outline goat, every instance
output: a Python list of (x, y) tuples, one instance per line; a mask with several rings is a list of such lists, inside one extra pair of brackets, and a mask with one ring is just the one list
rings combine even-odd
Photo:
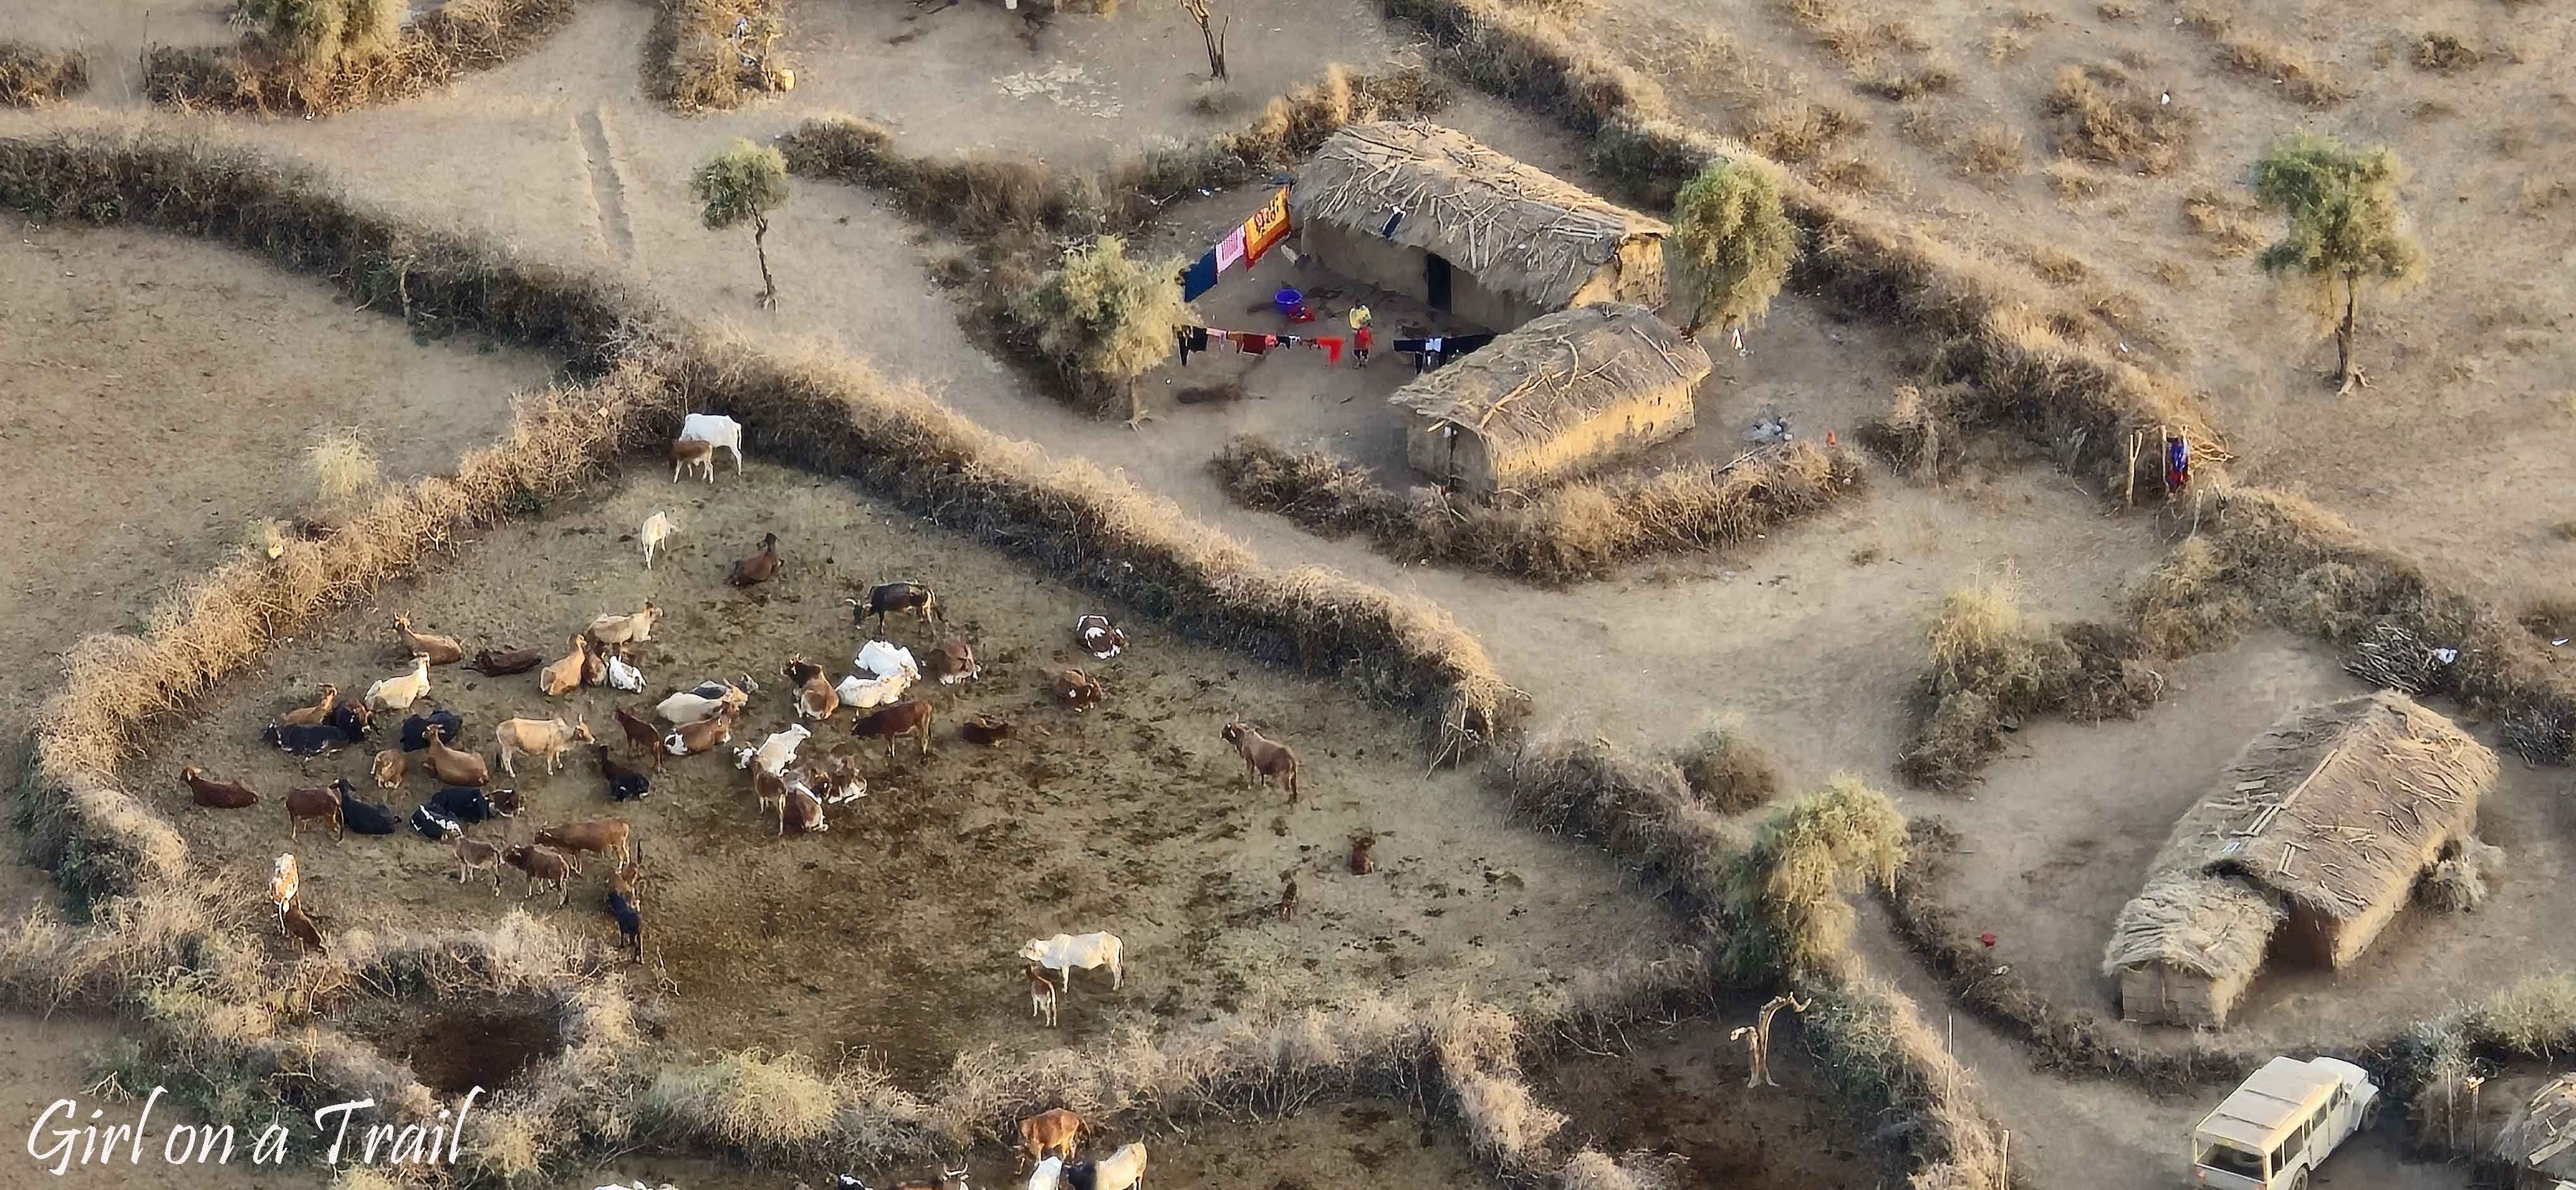
[(456, 712), (440, 709), (425, 715), (413, 715), (405, 719), (401, 727), (401, 746), (405, 752), (425, 750), (428, 746), (428, 732), (434, 726), (439, 728), (447, 740), (461, 740), (466, 726), (463, 717)]
[(895, 611), (916, 611), (926, 625), (937, 615), (934, 592), (928, 584), (911, 581), (898, 581), (874, 585), (863, 601), (852, 598), (844, 601), (854, 608), (853, 625), (863, 625), (871, 615), (877, 619), (879, 633), (883, 631), (885, 615)]
[(1041, 1019), (1046, 1027), (1055, 1028), (1058, 1022), (1058, 996), (1054, 983), (1043, 974), (1043, 968), (1030, 963), (1024, 969), (1030, 997), (1033, 1017)]
[(336, 703), (338, 692), (336, 685), (325, 682), (322, 686), (319, 700), (311, 706), (292, 709), (278, 716), (273, 722), (279, 727), (298, 726), (312, 726), (322, 723)]
[(419, 633), (413, 630), (407, 616), (395, 616), (392, 626), (412, 656), (426, 656), (430, 665), (444, 665), (462, 661), (464, 654), (460, 644), (453, 638), (440, 635)]
[(563, 752), (574, 743), (596, 743), (584, 714), (576, 724), (568, 724), (558, 716), (550, 720), (515, 718), (503, 722), (495, 729), (500, 758), (505, 773), (515, 778), (515, 760), (521, 756), (543, 757), (549, 777), (558, 770)]
[(741, 439), (743, 426), (730, 416), (702, 413), (693, 413), (685, 415), (679, 441), (706, 441), (713, 447), (721, 447), (731, 451), (737, 461), (737, 473), (741, 474), (742, 462)]
[(969, 742), (989, 746), (997, 746), (1013, 735), (1014, 727), (1009, 721), (986, 714), (977, 714), (961, 726), (961, 737)]
[(343, 732), (328, 724), (282, 726), (272, 724), (262, 730), (261, 739), (291, 756), (316, 756), (346, 745), (350, 741)]
[(1299, 763), (1293, 751), (1285, 745), (1265, 738), (1247, 722), (1235, 722), (1226, 725), (1221, 732), (1222, 738), (1236, 747), (1247, 767), (1247, 777), (1277, 777), (1293, 806), (1299, 799), (1298, 775)]
[(1055, 685), (1056, 695), (1077, 712), (1085, 711), (1105, 697), (1106, 685), (1077, 669), (1067, 668), (1059, 673)]
[(470, 883), (470, 874), (476, 871), (490, 871), (493, 893), (496, 898), (500, 895), (500, 868), (503, 854), (502, 847), (489, 842), (474, 839), (460, 832), (454, 839), (454, 850), (460, 864), (457, 878), (460, 884)]
[(822, 797), (827, 804), (844, 804), (867, 796), (867, 781), (858, 775), (856, 757), (844, 756), (837, 759), (828, 771), (816, 770), (817, 781), (827, 792)]
[(576, 634), (568, 638), (572, 652), (558, 661), (548, 664), (539, 672), (540, 689), (549, 697), (560, 697), (582, 687), (589, 660), (589, 646), (587, 636)]
[(1017, 1132), (1020, 1142), (1020, 1164), (1048, 1159), (1052, 1154), (1069, 1161), (1075, 1153), (1084, 1123), (1081, 1117), (1070, 1109), (1058, 1108), (1020, 1119), (1017, 1123)]
[(673, 442), (669, 453), (674, 465), (673, 478), (676, 483), (684, 470), (695, 470), (711, 485), (714, 478), (714, 444), (708, 441), (683, 439)]
[(631, 828), (625, 820), (608, 818), (580, 821), (543, 829), (536, 834), (534, 842), (573, 855), (585, 852), (615, 852), (621, 862), (631, 855)]
[(1121, 965), (1123, 945), (1116, 935), (1104, 931), (1081, 935), (1059, 934), (1044, 940), (1031, 939), (1019, 952), (1018, 957), (1025, 962), (1057, 970), (1065, 974), (1065, 991), (1070, 991), (1070, 969), (1077, 967), (1088, 970), (1105, 965), (1113, 972), (1113, 991), (1124, 981)]
[(506, 676), (526, 672), (542, 663), (543, 655), (539, 650), (528, 648), (506, 648), (498, 651), (487, 649), (478, 652), (473, 667), (488, 676)]
[(190, 788), (195, 804), (211, 808), (230, 809), (246, 808), (255, 805), (260, 796), (247, 786), (237, 782), (221, 782), (207, 777), (199, 767), (191, 765), (184, 767), (181, 775), (184, 783)]
[[(942, 1161), (939, 1180), (910, 1179), (894, 1184), (889, 1190), (970, 1190), (967, 1181), (969, 1171), (965, 1168), (949, 1169)], [(871, 1190), (862, 1179), (853, 1175), (840, 1174), (833, 1190)]]
[(466, 786), (450, 786), (440, 789), (423, 803), (426, 807), (443, 816), (465, 824), (476, 824), (497, 816), (505, 817), (510, 815), (495, 803), (493, 793), (507, 791), (492, 791)]
[(746, 704), (749, 694), (757, 688), (745, 674), (742, 684), (705, 681), (693, 689), (675, 692), (656, 705), (656, 712), (664, 721), (676, 726), (703, 721), (712, 717), (721, 707), (730, 706), (738, 710)]
[(347, 829), (366, 835), (390, 835), (400, 830), (403, 820), (387, 804), (366, 801), (356, 796), (354, 787), (343, 778), (333, 782), (333, 789), (340, 803), (340, 812)]
[(899, 671), (882, 677), (865, 680), (854, 674), (846, 678), (835, 688), (835, 696), (840, 704), (856, 710), (867, 710), (893, 704), (905, 695), (913, 681), (912, 675)]
[(739, 706), (729, 704), (720, 708), (709, 718), (693, 723), (685, 724), (663, 737), (662, 746), (669, 755), (684, 756), (701, 754), (730, 741), (732, 727), (740, 712)]
[(584, 631), (594, 646), (650, 641), (650, 632), (663, 613), (657, 604), (648, 600), (639, 611), (623, 615), (604, 614), (595, 618)]
[(649, 569), (655, 552), (666, 548), (666, 543), (678, 530), (666, 511), (656, 511), (649, 516), (637, 534), (643, 546), (645, 566)]
[(810, 735), (810, 730), (799, 724), (790, 726), (765, 738), (758, 747), (736, 750), (736, 768), (741, 769), (755, 766), (770, 773), (781, 773), (794, 761), (797, 751)]
[(640, 847), (635, 855), (612, 871), (607, 878), (605, 908), (616, 921), (621, 934), (636, 963), (640, 965), (643, 928), (640, 893), (641, 871)]
[(1087, 614), (1078, 618), (1075, 629), (1080, 646), (1097, 659), (1105, 659), (1119, 655), (1127, 643), (1123, 630), (1117, 628), (1107, 615)]
[(859, 717), (853, 725), (852, 736), (863, 738), (883, 737), (887, 739), (887, 756), (892, 758), (897, 743), (904, 735), (918, 733), (921, 746), (921, 755), (926, 758), (931, 750), (933, 715), (931, 704), (914, 700), (906, 700)]
[(791, 686), (799, 717), (828, 720), (839, 710), (840, 702), (832, 683), (826, 680), (822, 667), (805, 661), (801, 656), (794, 656), (781, 670)]
[(381, 680), (370, 686), (363, 701), (370, 711), (404, 710), (428, 692), (430, 685), (428, 670), (431, 662), (427, 655), (414, 654), (412, 672)]
[(299, 906), (289, 904), (281, 915), (281, 922), (287, 933), (304, 945), (309, 946), (316, 952), (327, 953), (327, 948), (317, 927), (304, 913)]
[(468, 786), (483, 786), (489, 783), (489, 765), (479, 754), (447, 747), (444, 726), (432, 724), (425, 733), (426, 751), (423, 764), (432, 775), (447, 785)]
[(654, 771), (658, 772), (663, 754), (660, 748), (661, 732), (650, 723), (626, 708), (621, 706), (613, 708), (614, 716), (624, 735), (630, 754), (650, 758)]
[[(528, 882), (523, 902), (533, 896), (541, 880), (552, 884), (559, 893), (559, 909), (567, 902), (570, 877), (576, 870), (565, 855), (543, 845), (517, 845), (508, 849), (503, 856), (505, 861), (525, 874)], [(498, 876), (496, 871), (495, 878), (497, 888)]]
[(335, 841), (344, 840), (346, 828), (339, 799), (330, 787), (303, 787), (288, 790), (284, 797), (290, 824), (290, 840), (299, 837), (302, 823), (308, 819), (319, 819), (334, 827)]
[(403, 785), (407, 772), (407, 754), (399, 748), (380, 750), (375, 756), (372, 768), (372, 777), (378, 788), (397, 789)]
[(269, 888), (270, 897), (281, 918), (296, 899), (300, 891), (300, 866), (292, 853), (282, 853), (274, 860), (272, 878)]
[(736, 562), (728, 578), (729, 583), (738, 588), (744, 588), (768, 582), (777, 574), (780, 564), (777, 548), (778, 538), (776, 532), (765, 533), (758, 550)]
[[(614, 760), (606, 743), (595, 744), (601, 776), (607, 782), (607, 791), (613, 801), (624, 801), (646, 796), (650, 788), (650, 777), (646, 771)], [(661, 753), (655, 748), (654, 754), (657, 760)]]
[(981, 669), (970, 643), (961, 637), (951, 637), (939, 642), (926, 654), (927, 672), (934, 674), (942, 685), (950, 685), (975, 678), (980, 675)]

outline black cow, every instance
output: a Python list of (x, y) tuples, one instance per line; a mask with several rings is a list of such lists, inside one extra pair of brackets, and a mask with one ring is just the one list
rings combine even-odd
[(451, 744), (464, 739), (464, 721), (462, 716), (452, 711), (441, 709), (426, 715), (411, 715), (402, 724), (401, 745), (405, 752), (425, 750), (428, 744), (427, 731), (432, 725), (441, 728), (441, 738)]
[(460, 786), (446, 786), (437, 791), (425, 804), (427, 808), (445, 817), (467, 824), (480, 823), (501, 813), (484, 789)]
[(368, 802), (356, 797), (353, 787), (343, 778), (332, 784), (341, 804), (343, 818), (349, 830), (368, 835), (390, 835), (402, 828), (403, 820), (387, 804)]
[(441, 841), (463, 832), (464, 827), (453, 818), (440, 814), (428, 805), (424, 804), (413, 811), (410, 821), (414, 830), (433, 842)]
[(365, 738), (372, 729), (372, 711), (362, 702), (344, 701), (337, 704), (329, 713), (325, 720), (325, 724), (336, 731), (348, 742), (356, 742)]
[(862, 626), (870, 616), (876, 617), (881, 634), (887, 613), (895, 611), (917, 611), (925, 623), (937, 614), (932, 588), (926, 584), (908, 581), (899, 581), (876, 585), (871, 588), (864, 600), (846, 600), (854, 609), (854, 626)]
[(261, 739), (291, 756), (316, 756), (347, 745), (351, 741), (337, 728), (327, 723), (310, 725), (271, 725), (263, 729)]

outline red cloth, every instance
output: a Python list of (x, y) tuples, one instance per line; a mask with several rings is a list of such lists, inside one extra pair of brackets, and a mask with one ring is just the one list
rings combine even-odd
[(1311, 345), (1323, 348), (1328, 354), (1328, 364), (1338, 364), (1345, 341), (1342, 337), (1319, 337), (1308, 340)]

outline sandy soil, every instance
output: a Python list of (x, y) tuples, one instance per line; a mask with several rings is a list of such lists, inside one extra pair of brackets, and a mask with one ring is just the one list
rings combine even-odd
[(246, 1164), (247, 1152), (237, 1153), (234, 1164), (172, 1166), (149, 1147), (168, 1138), (164, 1124), (199, 1124), (207, 1122), (166, 1102), (156, 1105), (140, 1162), (75, 1166), (60, 1178), (52, 1175), (50, 1162), (39, 1164), (25, 1147), (28, 1132), (52, 1103), (65, 1097), (106, 1110), (109, 1118), (131, 1121), (141, 1105), (132, 1102), (112, 1103), (92, 1090), (101, 1082), (92, 1057), (119, 1037), (122, 1026), (108, 1019), (59, 1015), (41, 1018), (8, 1013), (0, 1018), (0, 1123), (16, 1141), (0, 1157), (0, 1190), (21, 1190), (39, 1186), (102, 1190), (113, 1186), (148, 1190), (251, 1190), (256, 1187), (319, 1190), (329, 1179), (314, 1168), (254, 1168)]
[[(586, 754), (549, 779), (523, 766), (517, 785), (531, 801), (511, 832), (612, 813), (632, 821), (646, 849), (654, 962), (676, 984), (669, 1039), (680, 1047), (790, 1046), (830, 1058), (844, 1045), (875, 1050), (911, 1079), (941, 1071), (959, 1049), (1081, 1044), (1124, 1022), (1203, 1021), (1257, 1002), (1298, 1006), (1380, 986), (1429, 994), (1460, 987), (1510, 1003), (1671, 935), (1655, 908), (1624, 893), (1613, 867), (1509, 823), (1462, 774), (1423, 778), (1408, 723), (1230, 654), (1163, 638), (1141, 625), (1126, 656), (1097, 664), (1072, 647), (1070, 624), (1094, 605), (1050, 579), (801, 474), (758, 466), (707, 489), (646, 468), (594, 500), (558, 506), (542, 523), (500, 529), (435, 577), (392, 587), (208, 699), (201, 716), (132, 770), (211, 863), (247, 872), (284, 845), (282, 810), (197, 811), (169, 775), (183, 761), (247, 781), (268, 795), (345, 775), (366, 786), (364, 750), (299, 763), (265, 748), (255, 733), (305, 683), (331, 679), (352, 690), (394, 670), (388, 619), (397, 612), (470, 642), (546, 645), (602, 612), (658, 601), (667, 615), (641, 653), (648, 694), (616, 700), (594, 691), (549, 707), (530, 676), (490, 679), (456, 668), (437, 673), (430, 697), (467, 717), (467, 737), (487, 753), (500, 718), (582, 712), (618, 745), (610, 705), (647, 706), (677, 685), (747, 671), (769, 683), (734, 742), (748, 747), (791, 720), (777, 668), (797, 652), (844, 672), (859, 642), (841, 598), (874, 580), (914, 575), (941, 589), (949, 628), (974, 640), (988, 670), (977, 682), (929, 690), (941, 726), (928, 761), (826, 725), (802, 750), (805, 764), (855, 753), (872, 783), (868, 799), (829, 811), (828, 833), (777, 840), (728, 756), (675, 759), (643, 802), (611, 805)], [(298, 843), (311, 903), (327, 929), (492, 921), (507, 902), (453, 883), (449, 853), (409, 834)], [(1077, 975), (1056, 1034), (1033, 1029), (1012, 953), (1025, 938), (1101, 928), (1127, 943), (1125, 989), (1111, 993), (1107, 971)], [(1248, 783), (1218, 730), (1240, 716), (1302, 750), (1302, 806)], [(785, 576), (750, 596), (725, 588), (721, 578), (766, 528), (781, 533)], [(647, 572), (623, 528), (667, 507), (683, 526), (674, 555)], [(1113, 698), (1085, 716), (1054, 706), (1053, 673), (1075, 662), (1111, 685)], [(979, 711), (1012, 718), (1022, 735), (997, 751), (959, 741), (956, 725)], [(606, 937), (595, 869), (557, 919)], [(1377, 874), (1346, 872), (1347, 838), (1362, 830), (1379, 836)], [(1272, 920), (1283, 874), (1301, 884), (1295, 923)], [(405, 813), (436, 785), (420, 772), (390, 802)], [(922, 629), (894, 623), (896, 640), (926, 647)]]

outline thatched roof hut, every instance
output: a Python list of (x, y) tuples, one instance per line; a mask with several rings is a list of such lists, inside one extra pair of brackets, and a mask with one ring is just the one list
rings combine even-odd
[(2528, 1101), (2514, 1111), (2498, 1133), (2493, 1152), (2497, 1159), (2518, 1170), (2526, 1169), (2548, 1177), (2576, 1180), (2576, 1073), (2558, 1076), (2540, 1087)]
[(1544, 313), (1595, 301), (1622, 301), (1660, 308), (1664, 298), (1662, 239), (1671, 227), (1485, 147), (1455, 130), (1420, 122), (1379, 122), (1348, 126), (1332, 136), (1298, 172), (1291, 193), (1292, 216), (1305, 249), (1334, 271), (1393, 290), (1496, 331), (1508, 330)]
[(1397, 391), (1389, 400), (1407, 412), (1406, 456), (1424, 474), (1469, 494), (1531, 488), (1683, 432), (1694, 423), (1694, 389), (1713, 368), (1706, 350), (1644, 307), (1606, 302), (1545, 315)]
[(2185, 813), (2151, 867), (2146, 890), (2117, 917), (2103, 966), (2122, 978), (2124, 1018), (2217, 1026), (2268, 951), (2339, 967), (2360, 953), (2409, 900), (2418, 877), (2454, 842), (2474, 831), (2477, 804), (2499, 773), (2495, 755), (2442, 716), (2391, 690), (2293, 711), (2239, 751), (2211, 792)]

